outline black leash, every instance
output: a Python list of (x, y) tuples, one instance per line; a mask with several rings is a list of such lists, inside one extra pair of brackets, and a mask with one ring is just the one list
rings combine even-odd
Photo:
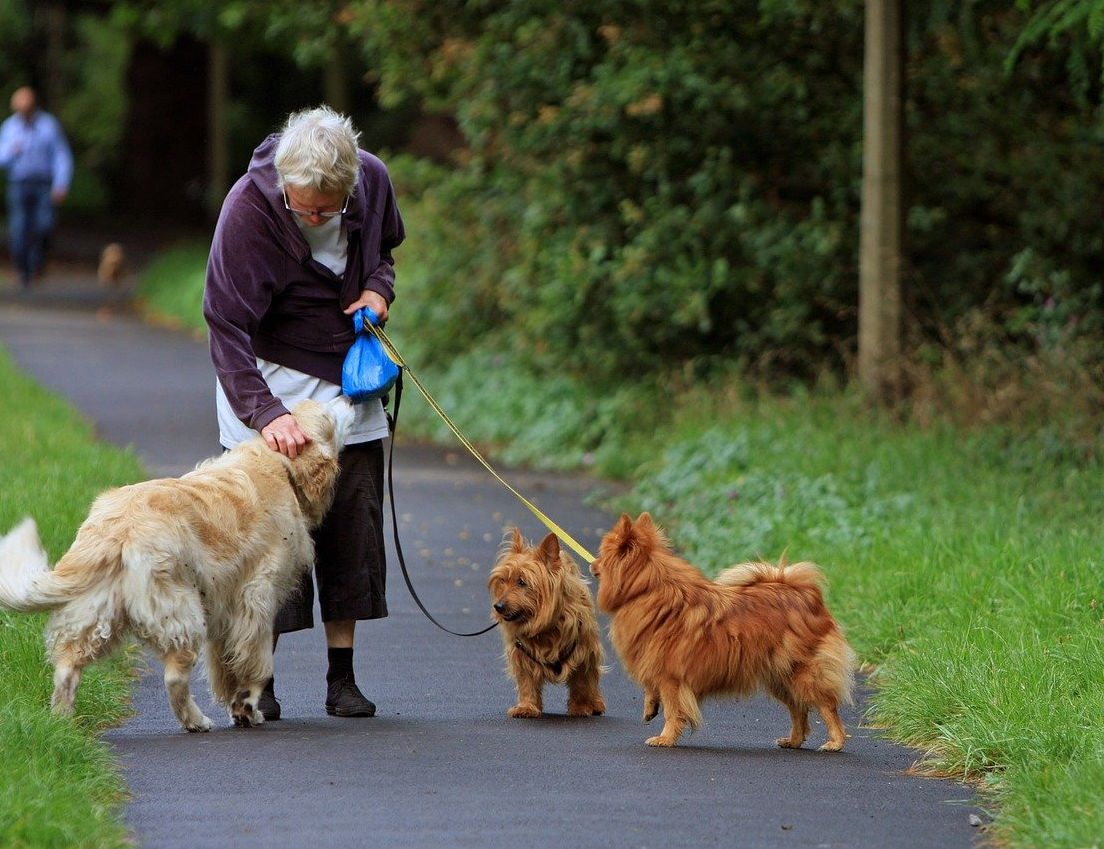
[(572, 644), (555, 662), (551, 663), (543, 661), (538, 658), (524, 645), (520, 639), (516, 639), (514, 643), (515, 647), (519, 650), (535, 664), (550, 670), (554, 676), (559, 677), (562, 672), (564, 664), (570, 659), (576, 648), (576, 644)]
[(437, 627), (450, 634), (461, 637), (472, 637), (484, 634), (496, 627), (498, 623), (494, 622), (484, 629), (474, 632), (457, 632), (441, 624), (429, 611), (419, 597), (413, 586), (405, 561), (400, 541), (397, 514), (395, 503), (393, 479), (393, 455), (403, 383), (403, 369), (400, 367), (394, 388), (395, 398), (394, 411), (389, 421), (391, 434), (388, 461), (388, 485), (393, 525), (393, 535), (396, 552), (404, 580), (411, 596), (424, 615)]

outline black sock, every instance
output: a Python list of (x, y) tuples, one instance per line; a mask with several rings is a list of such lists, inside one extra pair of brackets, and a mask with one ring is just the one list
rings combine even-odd
[(353, 662), (353, 648), (336, 648), (330, 647), (328, 651), (329, 668), (327, 674), (327, 683), (343, 680), (354, 681)]

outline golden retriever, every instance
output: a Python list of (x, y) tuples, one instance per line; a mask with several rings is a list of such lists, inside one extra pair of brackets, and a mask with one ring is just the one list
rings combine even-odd
[(315, 559), (311, 530), (321, 522), (332, 501), (340, 451), (352, 419), (352, 406), (343, 396), (325, 406), (307, 400), (292, 411), (311, 440), (294, 461), (273, 450), (259, 436), (179, 477), (152, 480), (108, 491), (98, 496), (69, 550), (51, 571), (33, 520), (28, 518), (0, 541), (0, 605), (19, 611), (53, 610), (45, 632), (54, 671), (53, 711), (70, 714), (83, 668), (114, 649), (125, 635), (133, 633), (161, 657), (169, 703), (184, 729), (207, 732), (212, 723), (198, 708), (189, 690), (190, 673), (204, 644), (212, 695), (241, 727), (264, 722), (256, 704), (264, 683), (272, 675), (272, 627), (274, 615)]
[(809, 734), (808, 711), (816, 706), (828, 728), (828, 740), (820, 749), (839, 752), (847, 739), (837, 708), (851, 700), (855, 657), (822, 599), (820, 571), (811, 562), (780, 566), (754, 562), (732, 567), (713, 581), (673, 553), (649, 514), (643, 512), (634, 523), (626, 514), (604, 537), (591, 571), (598, 580), (597, 607), (613, 615), (609, 636), (628, 673), (644, 688), (644, 721), (651, 721), (662, 706), (665, 724), (660, 734), (645, 741), (652, 746), (673, 747), (685, 728), (701, 725), (700, 698), (711, 695), (749, 695), (761, 687), (788, 708), (792, 722), (789, 736), (776, 740), (780, 747), (800, 748)]

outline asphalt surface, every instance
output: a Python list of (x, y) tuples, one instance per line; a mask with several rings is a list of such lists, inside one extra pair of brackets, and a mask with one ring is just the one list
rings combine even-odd
[[(607, 647), (610, 672), (602, 679), (609, 714), (589, 719), (566, 718), (563, 687), (546, 688), (543, 720), (507, 719), (513, 696), (497, 632), (465, 640), (435, 630), (409, 599), (390, 548), (390, 617), (358, 626), (355, 664), (359, 684), (380, 709), (373, 719), (339, 719), (324, 714), (325, 649), (321, 628), (282, 636), (276, 656), (277, 688), (285, 718), (255, 729), (236, 729), (212, 703), (200, 676), (192, 683), (200, 706), (216, 723), (212, 733), (182, 733), (168, 707), (156, 663), (139, 679), (134, 696), (135, 717), (104, 737), (116, 749), (133, 796), (125, 817), (139, 847), (222, 848), (245, 841), (254, 846), (323, 849), (330, 847), (805, 847), (969, 847), (982, 836), (969, 819), (980, 812), (968, 786), (907, 775), (919, 753), (889, 743), (861, 723), (862, 704), (843, 713), (852, 738), (842, 754), (779, 750), (772, 741), (789, 729), (786, 711), (766, 698), (706, 703), (704, 727), (673, 750), (648, 749), (642, 741), (655, 731), (641, 723), (642, 699)], [(133, 446), (152, 476), (183, 473), (218, 449), (213, 406), (214, 379), (204, 343), (186, 334), (151, 328), (127, 313), (116, 295), (107, 307), (86, 283), (56, 284), (26, 298), (0, 294), (0, 341), (23, 369), (83, 411), (106, 442)], [(505, 526), (516, 523), (530, 539), (545, 531), (512, 496), (460, 452), (409, 445), (400, 436), (396, 449), (396, 487), (404, 550), (420, 593), (432, 612), (456, 630), (475, 630), (489, 622), (485, 579)], [(506, 477), (592, 550), (612, 517), (587, 503), (599, 484), (584, 478), (509, 470)], [(823, 742), (824, 727), (815, 719), (810, 744)], [(419, 403), (412, 390), (403, 403)]]

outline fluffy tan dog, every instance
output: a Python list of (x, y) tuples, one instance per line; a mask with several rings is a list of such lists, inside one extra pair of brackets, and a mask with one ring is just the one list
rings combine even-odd
[(110, 243), (103, 248), (97, 270), (98, 281), (105, 286), (117, 287), (121, 285), (126, 273), (126, 259), (124, 249), (120, 243)]
[(315, 557), (310, 532), (320, 523), (331, 503), (338, 470), (337, 458), (352, 418), (352, 406), (342, 397), (326, 406), (304, 401), (293, 412), (311, 441), (294, 461), (268, 448), (260, 436), (204, 463), (183, 477), (153, 480), (108, 491), (97, 498), (70, 548), (51, 572), (31, 518), (0, 540), (0, 604), (18, 611), (53, 610), (45, 632), (54, 671), (53, 711), (70, 714), (83, 668), (111, 651), (128, 632), (145, 641), (162, 659), (169, 704), (187, 731), (208, 731), (212, 724), (191, 698), (188, 678), (205, 642), (211, 691), (238, 725), (259, 725), (264, 718), (256, 706), (263, 684), (272, 673), (272, 622), (277, 611)]
[(644, 721), (653, 719), (662, 705), (665, 723), (661, 733), (646, 740), (651, 746), (674, 746), (685, 728), (700, 726), (699, 698), (711, 695), (746, 696), (761, 688), (788, 707), (792, 722), (790, 735), (777, 741), (780, 747), (800, 748), (808, 735), (808, 710), (816, 706), (828, 727), (828, 740), (821, 750), (840, 751), (847, 736), (837, 711), (841, 703), (850, 703), (853, 681), (854, 655), (821, 599), (822, 573), (811, 563), (776, 566), (759, 562), (732, 567), (713, 582), (673, 553), (648, 513), (642, 513), (635, 523), (625, 514), (604, 538), (591, 570), (599, 581), (598, 608), (612, 614), (611, 640), (629, 674), (642, 686), (645, 696)]
[(495, 619), (499, 622), (507, 660), (507, 670), (516, 683), (518, 703), (506, 712), (512, 717), (536, 718), (542, 715), (542, 691), (544, 683), (566, 683), (568, 688), (568, 715), (573, 716), (601, 715), (606, 709), (599, 687), (603, 655), (594, 607), (588, 587), (573, 559), (561, 550), (556, 535), (548, 534), (538, 547), (527, 546), (516, 527), (502, 550), (488, 581)]

